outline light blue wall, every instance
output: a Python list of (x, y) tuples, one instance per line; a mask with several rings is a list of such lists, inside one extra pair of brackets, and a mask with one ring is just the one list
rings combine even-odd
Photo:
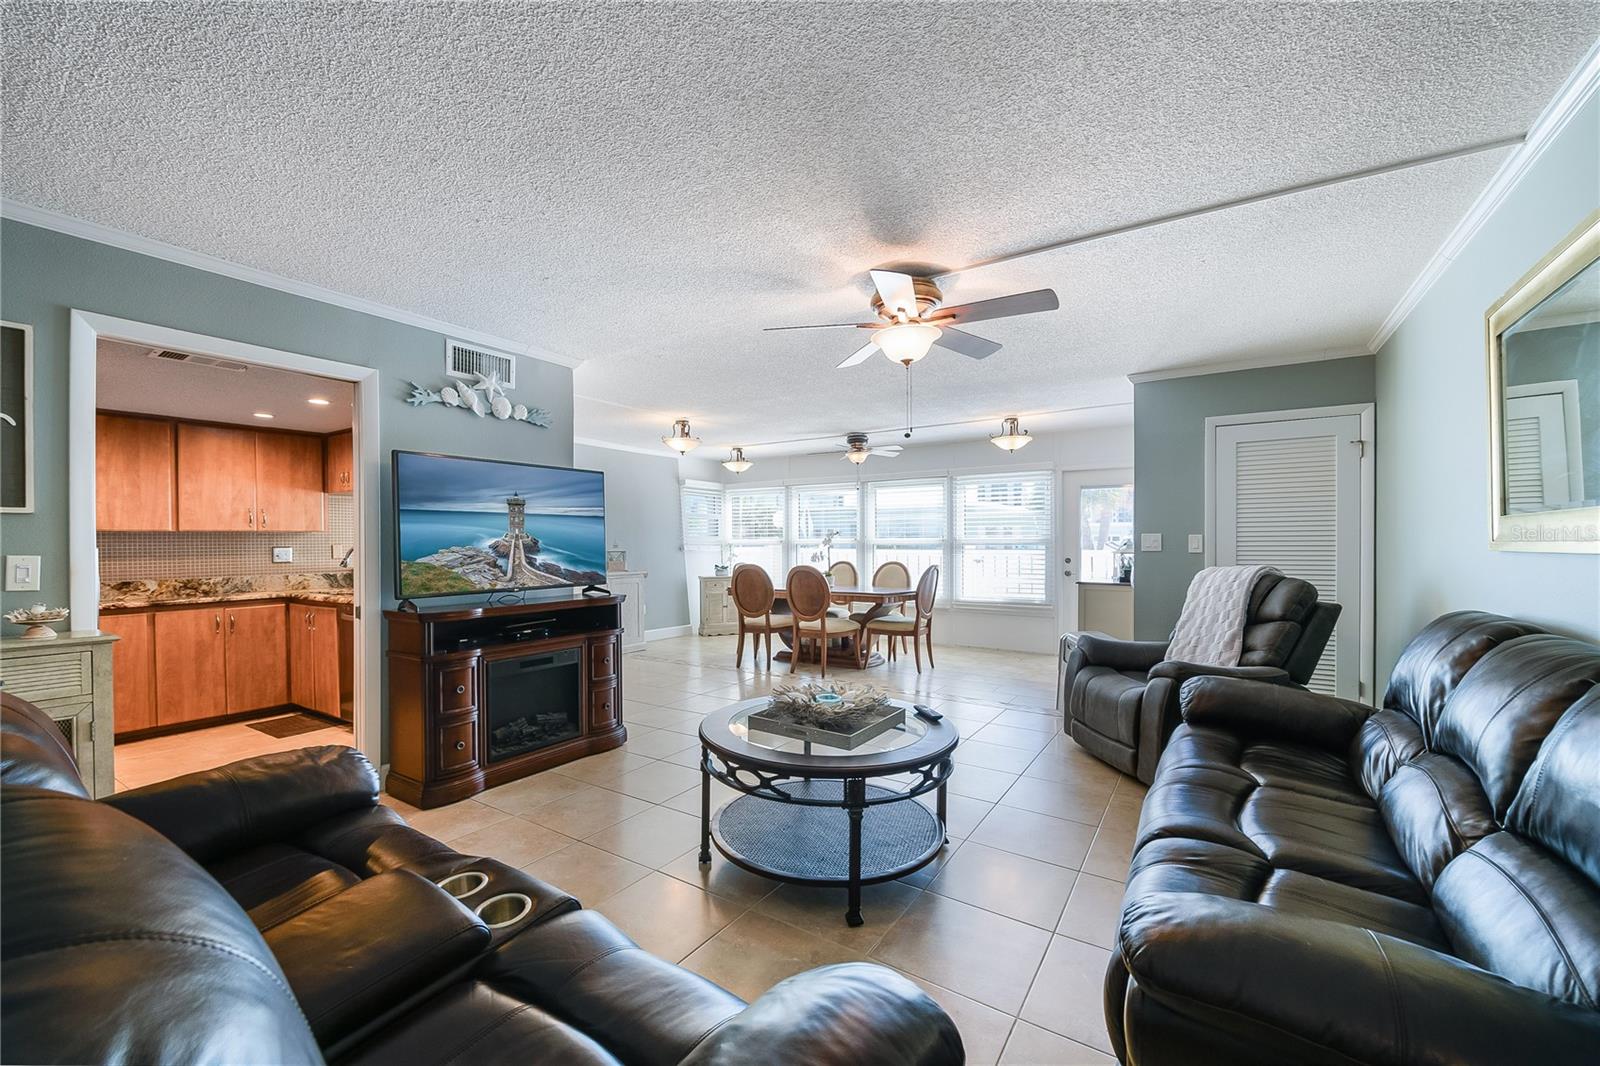
[(1135, 385), (1134, 414), (1135, 516), (1137, 533), (1162, 533), (1163, 551), (1137, 553), (1135, 575), (1135, 631), (1137, 639), (1162, 640), (1170, 634), (1179, 614), (1189, 582), (1203, 565), (1204, 555), (1187, 553), (1187, 535), (1204, 533), (1205, 485), (1204, 456), (1204, 420), (1215, 416), (1373, 402), (1376, 397), (1374, 358), (1364, 356), (1145, 382)]
[(648, 572), (645, 584), (645, 631), (690, 624), (685, 565), (681, 547), (680, 493), (680, 459), (664, 449), (660, 456), (580, 444), (574, 446), (574, 466), (606, 472), (606, 518), (608, 547), (620, 547), (628, 552), (628, 570)]
[(380, 368), (380, 444), (384, 467), (381, 501), (384, 537), (383, 584), (386, 606), (393, 606), (393, 545), (388, 461), (391, 449), (414, 449), (560, 465), (572, 465), (572, 373), (568, 367), (526, 359), (519, 362), (517, 399), (553, 412), (550, 429), (477, 418), (439, 407), (414, 410), (404, 402), (410, 380), (437, 385), (442, 379), (445, 336), (438, 333), (9, 220), (0, 221), (0, 317), (35, 327), (35, 514), (0, 516), (0, 540), (6, 553), (42, 555), (41, 591), (2, 594), (6, 609), (39, 600), (64, 605), (68, 598), (67, 511), (68, 389), (68, 346), (70, 310), (84, 310), (357, 365)]
[[(69, 598), (67, 482), (68, 449), (67, 402), (69, 389), (82, 385), (68, 380), (69, 315), (78, 309), (379, 369), (381, 454), (384, 462), (379, 507), (383, 533), (382, 580), (385, 606), (393, 606), (394, 549), (388, 460), (392, 449), (424, 450), (560, 465), (572, 465), (572, 370), (533, 359), (519, 362), (516, 398), (553, 412), (549, 429), (473, 417), (439, 407), (414, 410), (404, 402), (410, 379), (436, 384), (443, 378), (444, 335), (9, 220), (0, 221), (0, 318), (34, 326), (36, 513), (0, 515), (0, 551), (43, 556), (39, 592), (4, 593), (5, 608), (40, 601), (63, 606)], [(384, 670), (384, 706), (387, 710), (387, 674)], [(387, 712), (382, 745), (387, 748)]]
[(1474, 608), (1512, 615), (1590, 639), (1600, 639), (1600, 556), (1494, 551), (1489, 548), (1488, 430), (1485, 335), (1485, 311), (1600, 205), (1600, 100), (1592, 96), (1457, 257), (1378, 354), (1377, 656), (1378, 678), (1386, 678), (1406, 641), (1431, 618), (1451, 610)]

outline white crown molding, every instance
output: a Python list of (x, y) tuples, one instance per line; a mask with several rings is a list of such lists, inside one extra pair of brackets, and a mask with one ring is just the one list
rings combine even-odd
[(436, 332), (452, 338), (492, 347), (520, 356), (576, 368), (583, 360), (427, 316), (239, 264), (217, 257), (60, 213), (0, 197), (0, 217), (99, 243), (323, 303)]
[(1127, 379), (1130, 383), (1135, 384), (1179, 378), (1310, 363), (1371, 355), (1373, 350), (1365, 348), (1348, 348), (1316, 352), (1202, 363), (1173, 368), (1130, 374)]
[(1533, 124), (1522, 144), (1511, 153), (1466, 214), (1450, 233), (1377, 330), (1369, 344), (1371, 352), (1379, 351), (1458, 256), (1467, 243), (1471, 241), (1600, 85), (1600, 41), (1597, 41)]
[(632, 453), (674, 462), (686, 457), (663, 447), (653, 449), (648, 447), (615, 442), (584, 436), (574, 436), (573, 444), (609, 450)]

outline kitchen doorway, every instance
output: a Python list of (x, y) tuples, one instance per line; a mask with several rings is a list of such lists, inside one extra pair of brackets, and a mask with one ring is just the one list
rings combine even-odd
[[(377, 370), (78, 310), (71, 316), (69, 429), (71, 605), (75, 627), (119, 632), (114, 778), (125, 788), (263, 753), (323, 743), (352, 743), (378, 764), (381, 733)], [(100, 478), (109, 487), (135, 480), (156, 490), (136, 492), (97, 488)]]

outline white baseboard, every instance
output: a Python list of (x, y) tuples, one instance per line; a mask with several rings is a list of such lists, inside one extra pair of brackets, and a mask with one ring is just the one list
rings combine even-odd
[(694, 631), (691, 625), (685, 624), (684, 625), (647, 629), (644, 634), (646, 642), (689, 635)]

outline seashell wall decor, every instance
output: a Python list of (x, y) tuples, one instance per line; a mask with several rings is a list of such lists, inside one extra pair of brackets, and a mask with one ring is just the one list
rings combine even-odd
[(547, 429), (551, 423), (551, 415), (547, 410), (512, 402), (506, 394), (505, 386), (495, 377), (477, 374), (475, 383), (458, 382), (444, 386), (436, 391), (420, 385), (414, 381), (410, 382), (411, 390), (405, 401), (413, 407), (421, 407), (435, 404), (464, 410), (480, 418), (489, 417), (504, 421), (519, 421)]

